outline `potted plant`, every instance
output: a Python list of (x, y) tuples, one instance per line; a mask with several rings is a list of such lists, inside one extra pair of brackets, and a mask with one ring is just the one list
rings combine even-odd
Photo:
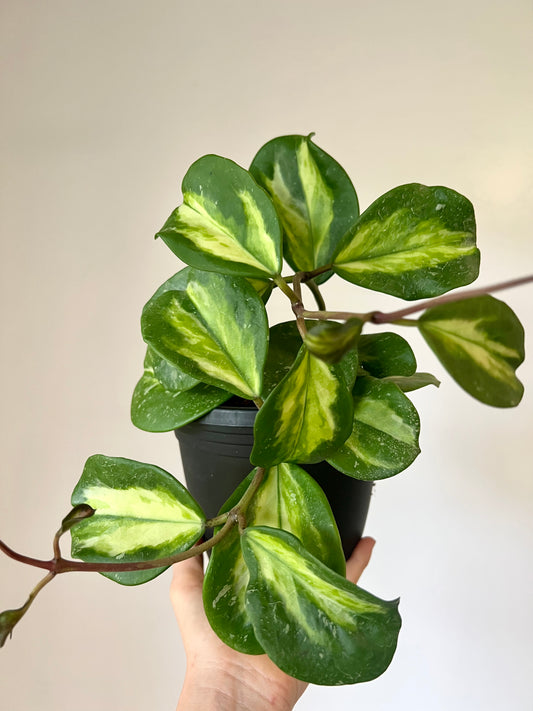
[[(4, 642), (42, 587), (60, 573), (79, 570), (96, 571), (127, 586), (150, 581), (172, 563), (208, 551), (212, 552), (204, 584), (204, 605), (212, 627), (225, 643), (244, 653), (266, 654), (289, 675), (318, 684), (347, 684), (374, 679), (386, 669), (393, 656), (400, 627), (398, 601), (385, 601), (344, 580), (345, 558), (335, 516), (312, 467), (326, 467), (322, 481), (357, 482), (362, 501), (359, 524), (346, 537), (361, 535), (371, 483), (403, 472), (418, 455), (419, 416), (407, 393), (439, 382), (433, 375), (417, 371), (415, 355), (407, 341), (395, 332), (367, 332), (374, 323), (417, 328), (451, 376), (479, 402), (498, 407), (515, 407), (524, 391), (514, 372), (524, 359), (523, 329), (512, 309), (488, 293), (533, 280), (531, 276), (487, 288), (448, 294), (476, 280), (480, 268), (472, 204), (452, 189), (411, 184), (393, 188), (360, 214), (356, 193), (344, 169), (307, 136), (283, 136), (261, 147), (248, 171), (225, 158), (207, 154), (192, 165), (183, 181), (183, 201), (157, 235), (187, 265), (163, 284), (146, 304), (140, 323), (148, 347), (143, 374), (132, 397), (132, 421), (143, 430), (162, 432), (176, 429), (184, 450), (192, 430), (212, 425), (222, 447), (229, 443), (217, 426), (235, 427), (246, 453), (229, 491), (213, 493), (230, 460), (215, 447), (210, 462), (197, 468), (211, 475), (205, 507), (198, 504), (205, 492), (200, 486), (196, 498), (168, 473), (153, 465), (99, 455), (90, 457), (72, 496), (73, 507), (53, 539), (53, 558), (47, 562), (23, 556), (0, 542), (0, 548), (14, 559), (49, 571), (21, 608), (0, 615), (0, 642)], [(332, 276), (416, 303), (389, 313), (328, 310), (320, 286)], [(273, 288), (287, 296), (294, 319), (270, 326), (265, 306)], [(59, 538), (70, 529), (74, 561), (62, 557)], [(316, 310), (304, 304), (304, 286), (316, 302)], [(293, 271), (282, 277), (283, 259)], [(213, 467), (222, 462), (221, 472), (213, 478)]]

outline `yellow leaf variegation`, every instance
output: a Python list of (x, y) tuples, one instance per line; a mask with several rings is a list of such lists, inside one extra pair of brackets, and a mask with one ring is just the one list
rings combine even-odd
[[(292, 464), (283, 463), (266, 470), (260, 487), (246, 512), (247, 526), (267, 525), (287, 531), (297, 537), (307, 550), (329, 567), (344, 576), (345, 563), (338, 530), (326, 496), (314, 479), (302, 468)], [(213, 629), (224, 642), (236, 650), (249, 654), (263, 654), (263, 649), (256, 639), (250, 619), (245, 606), (245, 595), (249, 577), (248, 570), (243, 559), (239, 531), (235, 529), (214, 548), (205, 578), (203, 597), (207, 617)], [(256, 473), (255, 469), (242, 483), (222, 508), (223, 512), (228, 511), (238, 503)]]
[(354, 411), (353, 429), (350, 435), (340, 447), (328, 460), (335, 468), (352, 477), (363, 480), (377, 480), (390, 477), (407, 468), (420, 453), (418, 441), (420, 429), (419, 416), (414, 406), (396, 384), (368, 377), (358, 377), (353, 391)]
[(366, 592), (326, 566), (305, 550), (297, 538), (282, 530), (261, 526), (247, 528), (241, 537), (243, 553), (250, 577), (246, 593), (246, 609), (251, 619), (255, 635), (265, 651), (275, 664), (289, 675), (302, 680), (325, 685), (347, 684), (371, 680), (383, 673), (390, 663), (396, 647), (401, 621), (398, 611), (398, 601), (386, 602)]
[(334, 271), (345, 279), (358, 285), (411, 300), (439, 295), (451, 289), (470, 283), (477, 278), (479, 269), (479, 252), (476, 247), (474, 214), (472, 204), (459, 193), (444, 187), (428, 187), (416, 183), (395, 188), (376, 200), (362, 215), (340, 244), (334, 258)]
[(282, 462), (311, 463), (323, 460), (343, 443), (351, 431), (353, 407), (351, 396), (347, 388), (343, 373), (338, 366), (330, 365), (311, 355), (303, 345), (297, 357), (289, 371), (268, 397), (255, 419), (254, 444), (251, 456), (252, 463), (261, 466), (270, 466)]
[(441, 305), (427, 310), (418, 321), (420, 331), (429, 345), (454, 379), (471, 395), (482, 402), (497, 407), (513, 407), (519, 403), (523, 394), (523, 386), (514, 373), (524, 359), (524, 330), (514, 312), (504, 303), (489, 295), (482, 296)]
[(355, 222), (359, 214), (357, 196), (348, 176), (339, 164), (330, 156), (313, 143), (310, 136), (293, 135), (276, 138), (261, 148), (251, 164), (250, 171), (260, 185), (268, 192), (279, 214), (284, 233), (284, 256), (294, 269), (305, 271), (328, 265), (339, 241)]
[(282, 260), (281, 247), (281, 230), (274, 206), (263, 190), (259, 188), (248, 172), (230, 160), (212, 155), (207, 155), (195, 162), (184, 177), (182, 188), (185, 202), (174, 211), (158, 234), (172, 251), (187, 264), (197, 268), (248, 277), (263, 277), (273, 276), (280, 273)]
[[(136, 562), (157, 560), (190, 548), (203, 534), (205, 522), (203, 513), (186, 489), (168, 473), (156, 466), (125, 459), (94, 455), (87, 460), (82, 476), (72, 494), (72, 505), (87, 504), (96, 510), (94, 515), (78, 523), (71, 529), (72, 541), (72, 555), (88, 562)], [(148, 570), (103, 574), (121, 584), (133, 585), (145, 582), (160, 574), (166, 568), (155, 568)]]
[(144, 340), (162, 357), (197, 379), (246, 398), (253, 399), (261, 394), (263, 369), (267, 348), (268, 328), (266, 314), (263, 303), (253, 287), (243, 278), (195, 270), (191, 270), (186, 284), (183, 289), (166, 291), (148, 302), (144, 309), (141, 322)]

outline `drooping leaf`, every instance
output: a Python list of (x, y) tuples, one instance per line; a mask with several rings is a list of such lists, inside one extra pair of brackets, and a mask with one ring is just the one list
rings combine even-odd
[(321, 461), (338, 448), (349, 435), (352, 425), (352, 400), (342, 371), (336, 366), (331, 366), (312, 356), (303, 345), (289, 372), (268, 397), (259, 411), (255, 421), (254, 434), (254, 445), (251, 456), (251, 463), (261, 466), (270, 466), (283, 462), (294, 462), (311, 463)]
[(287, 532), (261, 526), (247, 528), (241, 537), (244, 558), (251, 577), (246, 592), (246, 608), (251, 619), (256, 637), (268, 655), (278, 667), (293, 677), (318, 684), (331, 685), (349, 684), (374, 679), (385, 671), (393, 656), (401, 623), (397, 601), (386, 602), (354, 585), (309, 554), (297, 539)]
[[(345, 563), (337, 527), (328, 502), (322, 490), (310, 475), (296, 465), (284, 463), (266, 470), (263, 480), (246, 513), (247, 526), (267, 525), (285, 530), (295, 535), (307, 550), (330, 568), (341, 574), (345, 575)], [(238, 529), (233, 529), (213, 550), (204, 583), (204, 604), (207, 616), (213, 629), (224, 642), (238, 651), (250, 654), (260, 654), (264, 651), (257, 641), (245, 605), (245, 593), (249, 578), (248, 571), (243, 559)], [(228, 511), (238, 503), (255, 474), (255, 469), (242, 483), (222, 508), (222, 512)]]
[(440, 381), (435, 376), (430, 373), (422, 372), (417, 372), (410, 376), (390, 376), (383, 378), (383, 381), (392, 383), (396, 385), (404, 392), (408, 392), (417, 390), (428, 385), (440, 386)]
[(185, 288), (166, 292), (148, 302), (143, 311), (141, 322), (143, 337), (148, 344), (165, 359), (193, 377), (246, 398), (253, 399), (260, 395), (262, 387), (262, 373), (267, 350), (268, 326), (264, 305), (252, 286), (245, 279), (195, 270), (189, 274)]
[(359, 362), (365, 372), (377, 378), (392, 376), (412, 376), (416, 370), (416, 359), (409, 343), (398, 334), (390, 332), (373, 334), (364, 334), (359, 338), (358, 346)]
[(406, 469), (414, 460), (420, 451), (418, 444), (420, 428), (419, 416), (414, 406), (395, 384), (368, 377), (358, 377), (353, 391), (354, 405), (354, 416), (352, 433), (337, 451), (327, 460), (336, 468), (346, 474), (362, 480), (377, 480), (390, 477)]
[[(216, 387), (197, 381), (163, 359), (149, 347), (145, 358), (143, 375), (135, 387), (131, 405), (131, 417), (133, 424), (144, 431), (155, 432), (164, 432), (176, 429), (202, 416), (231, 397), (231, 393)], [(180, 389), (182, 378), (181, 374), (193, 382), (193, 387)]]
[(27, 611), (27, 605), (25, 605), (20, 608), (6, 610), (0, 613), (0, 648), (3, 647), (8, 638), (11, 638), (14, 628)]
[(207, 155), (196, 161), (189, 169), (182, 183), (184, 203), (174, 211), (158, 234), (172, 251), (187, 264), (202, 269), (240, 276), (253, 277), (273, 276), (280, 273), (282, 264), (281, 231), (276, 211), (270, 199), (256, 183), (248, 172), (232, 161), (215, 155)]
[(523, 394), (523, 386), (514, 373), (524, 359), (524, 329), (514, 313), (505, 303), (489, 295), (477, 297), (440, 305), (427, 310), (418, 321), (420, 332), (444, 366), (460, 386), (475, 398), (486, 404), (498, 407), (513, 407), (519, 403)]
[[(83, 473), (72, 494), (72, 505), (87, 504), (96, 510), (93, 516), (77, 523), (71, 530), (72, 542), (72, 555), (88, 562), (136, 562), (157, 560), (189, 549), (203, 534), (205, 523), (203, 512), (185, 488), (167, 472), (155, 466), (121, 458), (94, 455), (87, 460)], [(151, 580), (167, 568), (163, 567), (147, 570), (102, 574), (124, 585), (136, 585)]]
[(363, 323), (360, 319), (352, 318), (344, 323), (328, 322), (323, 321), (319, 323), (310, 330), (305, 337), (304, 342), (309, 352), (328, 363), (338, 363), (349, 350), (353, 350), (360, 336)]
[(310, 136), (291, 135), (273, 139), (261, 148), (251, 164), (250, 171), (256, 180), (270, 195), (280, 218), (284, 233), (284, 255), (289, 264), (297, 271), (309, 271), (329, 264), (339, 241), (353, 225), (359, 216), (359, 207), (356, 193), (348, 176), (342, 167), (330, 156), (313, 143)]
[(334, 271), (346, 280), (361, 286), (411, 300), (434, 296), (470, 283), (477, 278), (479, 270), (479, 254), (475, 242), (475, 220), (472, 204), (459, 193), (444, 187), (429, 187), (418, 184), (410, 184), (395, 188), (378, 199), (362, 214), (354, 228), (350, 230), (340, 244), (334, 259)]

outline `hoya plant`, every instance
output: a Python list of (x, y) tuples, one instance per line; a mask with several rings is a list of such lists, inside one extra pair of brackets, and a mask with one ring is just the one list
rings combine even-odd
[[(392, 324), (418, 330), (448, 372), (467, 393), (488, 406), (515, 407), (524, 391), (514, 372), (524, 359), (524, 330), (511, 308), (488, 293), (533, 280), (531, 276), (483, 289), (447, 294), (476, 280), (480, 262), (473, 207), (467, 198), (447, 187), (406, 184), (388, 191), (360, 214), (356, 192), (345, 170), (307, 136), (292, 135), (274, 139), (261, 148), (247, 170), (226, 158), (206, 154), (189, 168), (182, 183), (183, 201), (156, 234), (185, 265), (156, 291), (142, 311), (141, 326), (147, 349), (144, 372), (132, 395), (132, 420), (141, 430), (166, 433), (195, 421), (235, 396), (257, 409), (249, 473), (214, 518), (208, 518), (188, 491), (171, 475), (154, 465), (100, 455), (90, 457), (72, 495), (72, 508), (54, 537), (52, 560), (35, 560), (0, 544), (3, 551), (15, 559), (48, 571), (23, 606), (0, 615), (0, 637), (3, 644), (40, 589), (61, 572), (96, 571), (123, 585), (146, 583), (175, 562), (211, 551), (204, 587), (205, 612), (214, 630), (228, 646), (248, 654), (267, 654), (282, 670), (295, 677), (318, 684), (347, 684), (374, 679), (386, 669), (394, 654), (401, 623), (397, 600), (387, 602), (345, 580), (345, 560), (334, 516), (319, 484), (300, 466), (325, 461), (347, 477), (376, 482), (401, 473), (418, 457), (420, 420), (408, 392), (440, 382), (431, 373), (419, 372), (410, 343), (395, 332), (372, 332), (372, 325)], [(357, 287), (382, 292), (413, 303), (388, 313), (356, 311)], [(349, 309), (331, 310), (325, 304), (321, 286), (332, 277), (355, 285)], [(265, 307), (274, 288), (287, 297), (289, 321), (271, 325)], [(70, 530), (73, 560), (62, 557), (60, 537)]]

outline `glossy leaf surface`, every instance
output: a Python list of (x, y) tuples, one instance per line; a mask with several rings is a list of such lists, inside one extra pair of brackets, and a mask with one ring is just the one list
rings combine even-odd
[(330, 156), (314, 144), (309, 136), (292, 135), (277, 138), (269, 142), (260, 149), (251, 164), (250, 171), (256, 180), (269, 194), (280, 217), (284, 233), (284, 255), (289, 264), (297, 271), (309, 271), (329, 264), (339, 241), (356, 221), (359, 215), (357, 195), (344, 169)]
[(289, 533), (266, 527), (246, 528), (240, 539), (250, 578), (246, 594), (246, 605), (258, 640), (274, 663), (289, 675), (302, 680), (325, 685), (349, 684), (374, 679), (385, 671), (393, 656), (401, 623), (397, 601), (386, 602), (357, 587), (310, 555), (296, 538)]
[[(307, 550), (329, 567), (341, 575), (345, 575), (345, 561), (335, 521), (328, 502), (322, 490), (312, 477), (296, 465), (284, 463), (266, 470), (263, 481), (246, 513), (247, 525), (265, 525), (289, 531), (299, 539)], [(213, 550), (204, 582), (204, 604), (210, 624), (221, 639), (231, 647), (245, 653), (260, 654), (264, 651), (257, 641), (245, 605), (245, 593), (249, 578), (248, 571), (242, 555), (239, 531), (235, 528)], [(255, 469), (244, 481), (222, 508), (223, 513), (237, 504), (255, 475)]]
[(189, 276), (185, 289), (166, 292), (148, 302), (144, 309), (141, 321), (143, 337), (148, 344), (165, 359), (193, 377), (246, 398), (253, 399), (260, 395), (262, 387), (262, 373), (267, 349), (268, 327), (264, 305), (252, 286), (244, 279), (195, 270)]
[[(264, 400), (287, 374), (294, 363), (302, 345), (302, 339), (297, 327), (296, 320), (273, 325), (270, 329), (268, 352), (264, 370), (263, 393)], [(358, 353), (354, 350), (349, 352), (338, 362), (338, 367), (344, 378), (347, 387), (350, 391), (356, 379), (358, 365)], [(307, 329), (311, 329), (319, 322), (306, 320)]]
[(353, 390), (354, 406), (354, 416), (352, 433), (336, 453), (327, 459), (333, 466), (344, 473), (355, 478), (365, 480), (377, 480), (390, 477), (407, 468), (414, 460), (420, 451), (418, 444), (420, 425), (419, 416), (414, 406), (396, 385), (368, 377), (359, 377)]
[[(203, 512), (185, 488), (167, 472), (155, 466), (121, 458), (94, 455), (87, 460), (83, 473), (72, 495), (72, 505), (87, 504), (96, 510), (93, 516), (77, 523), (71, 530), (72, 542), (72, 555), (88, 562), (130, 562), (151, 561), (178, 553), (190, 548), (203, 534), (205, 522)], [(107, 577), (127, 586), (147, 582), (163, 572), (164, 568), (118, 573), (103, 573)]]
[(338, 363), (348, 351), (354, 349), (360, 336), (363, 323), (360, 319), (354, 318), (343, 323), (329, 322), (324, 321), (319, 323), (310, 330), (305, 337), (304, 342), (309, 352), (328, 363)]
[(360, 365), (368, 374), (378, 378), (390, 376), (412, 376), (416, 370), (416, 358), (408, 342), (396, 333), (387, 332), (372, 334), (363, 334), (360, 338), (358, 344), (358, 350)]
[(445, 187), (429, 187), (418, 184), (410, 184), (395, 188), (378, 199), (362, 214), (355, 227), (344, 238), (334, 258), (334, 271), (347, 280), (361, 286), (411, 300), (435, 296), (454, 288), (468, 284), (477, 278), (479, 270), (479, 253), (475, 244), (475, 219), (472, 205), (465, 197)]
[(241, 276), (254, 277), (272, 276), (280, 273), (282, 264), (281, 241), (281, 230), (275, 209), (270, 199), (256, 183), (249, 173), (231, 160), (208, 154), (196, 161), (187, 172), (182, 185), (184, 203), (174, 211), (158, 234), (172, 251), (187, 264), (197, 268)]
[[(231, 393), (216, 387), (197, 381), (170, 364), (148, 347), (144, 365), (144, 373), (134, 389), (131, 407), (131, 418), (134, 425), (145, 431), (154, 432), (164, 432), (176, 429), (202, 416), (231, 397)], [(191, 380), (194, 386), (183, 389), (179, 388), (182, 378), (181, 373)]]
[(338, 367), (329, 365), (311, 355), (303, 346), (289, 372), (269, 396), (257, 414), (254, 429), (254, 445), (251, 456), (252, 463), (261, 466), (269, 466), (283, 462), (294, 462), (311, 463), (321, 461), (338, 448), (349, 435), (352, 425), (352, 400), (343, 375)]
[(427, 310), (418, 321), (420, 330), (428, 344), (448, 371), (461, 387), (481, 402), (498, 407), (513, 407), (519, 403), (523, 394), (523, 385), (516, 377), (515, 370), (524, 361), (524, 329), (514, 313), (505, 303), (489, 295), (478, 297), (441, 305)]

